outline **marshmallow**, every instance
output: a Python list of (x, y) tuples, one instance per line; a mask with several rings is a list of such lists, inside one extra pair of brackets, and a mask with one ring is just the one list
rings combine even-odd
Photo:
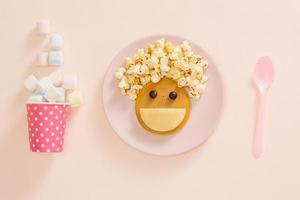
[(63, 63), (63, 56), (61, 51), (51, 51), (49, 52), (48, 61), (49, 65), (57, 66), (61, 66)]
[(53, 50), (61, 50), (62, 48), (63, 43), (63, 39), (61, 35), (55, 34), (51, 36), (49, 44), (50, 44), (50, 49)]
[(62, 81), (62, 77), (61, 73), (57, 72), (55, 72), (51, 73), (48, 77), (51, 81), (52, 83), (56, 85), (57, 84), (58, 84)]
[(45, 94), (47, 90), (51, 87), (53, 87), (53, 82), (47, 77), (45, 77), (41, 79), (38, 84), (37, 87), (38, 92), (42, 94)]
[(78, 84), (78, 79), (76, 75), (65, 75), (63, 79), (63, 87), (66, 89), (76, 89)]
[(50, 33), (50, 22), (46, 20), (42, 20), (44, 21), (38, 21), (36, 25), (37, 31), (40, 35), (45, 35)]
[(32, 74), (30, 75), (25, 79), (24, 84), (25, 88), (29, 91), (32, 92), (36, 90), (38, 86), (39, 82), (36, 77)]
[(80, 91), (75, 91), (70, 93), (69, 93), (67, 97), (68, 99), (68, 103), (69, 103), (71, 107), (77, 107), (83, 104), (83, 97)]
[(46, 91), (44, 97), (48, 102), (54, 102), (58, 101), (61, 97), (61, 91), (57, 88), (51, 85)]
[(39, 94), (34, 94), (36, 95), (33, 95), (29, 97), (27, 102), (30, 103), (39, 103), (43, 102), (43, 96)]
[(59, 94), (59, 99), (58, 97), (57, 102), (65, 102), (65, 89), (63, 88), (56, 88)]
[(36, 60), (37, 58), (37, 64), (40, 66), (47, 66), (48, 64), (48, 53), (46, 52), (38, 52), (37, 56)]

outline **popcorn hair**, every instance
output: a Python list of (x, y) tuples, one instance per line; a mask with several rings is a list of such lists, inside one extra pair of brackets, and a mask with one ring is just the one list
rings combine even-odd
[(119, 68), (116, 72), (115, 77), (119, 80), (118, 86), (121, 90), (122, 94), (128, 95), (131, 100), (135, 100), (140, 90), (148, 83), (157, 83), (164, 78), (168, 78), (177, 82), (178, 87), (185, 88), (190, 98), (197, 100), (199, 99), (205, 90), (207, 79), (205, 72), (208, 65), (207, 61), (200, 55), (194, 53), (191, 47), (187, 41), (183, 41), (180, 45), (174, 45), (162, 38), (155, 42), (155, 44), (148, 44), (142, 49), (138, 49), (136, 53), (131, 57), (127, 57), (125, 60), (124, 66)]

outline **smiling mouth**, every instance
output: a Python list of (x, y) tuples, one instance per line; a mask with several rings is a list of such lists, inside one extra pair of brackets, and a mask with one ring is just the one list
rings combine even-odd
[(140, 111), (141, 118), (145, 125), (149, 127), (150, 129), (161, 132), (170, 131), (178, 127), (184, 119), (185, 118), (186, 110), (185, 108), (141, 108)]

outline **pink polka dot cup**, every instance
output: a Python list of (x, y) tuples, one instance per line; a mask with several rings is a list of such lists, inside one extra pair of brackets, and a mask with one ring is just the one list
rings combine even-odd
[(27, 111), (28, 130), (29, 136), (30, 150), (33, 152), (45, 152), (49, 153), (58, 152), (63, 152), (64, 137), (66, 125), (66, 121), (68, 110), (68, 104), (62, 103), (29, 103), (26, 105)]

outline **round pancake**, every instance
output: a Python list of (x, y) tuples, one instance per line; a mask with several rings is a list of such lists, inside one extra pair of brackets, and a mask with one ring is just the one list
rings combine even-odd
[[(184, 127), (189, 118), (191, 110), (191, 105), (189, 96), (184, 88), (179, 88), (174, 80), (165, 78), (156, 83), (148, 83), (140, 90), (135, 103), (135, 110), (137, 118), (141, 126), (148, 131), (152, 133), (164, 135), (162, 134), (168, 134), (175, 133), (179, 130)], [(157, 108), (157, 112), (166, 111), (167, 109), (174, 110), (179, 110), (185, 109), (185, 113), (180, 123), (174, 128), (170, 130), (164, 131), (160, 131), (152, 129), (146, 125), (142, 117), (141, 112), (144, 109), (151, 109), (152, 114), (156, 114), (152, 112)], [(169, 98), (169, 93), (173, 91), (177, 92), (177, 99), (173, 100)], [(153, 90), (157, 90), (157, 94), (156, 98), (152, 99), (148, 94)], [(160, 119), (156, 119), (157, 122)]]

